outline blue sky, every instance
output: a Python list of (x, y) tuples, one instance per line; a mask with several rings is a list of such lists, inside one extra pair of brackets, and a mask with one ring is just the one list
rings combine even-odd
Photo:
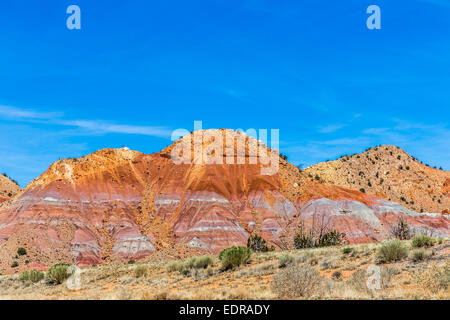
[[(0, 3), (0, 172), (6, 172), (24, 186), (47, 169), (50, 164), (60, 158), (81, 156), (102, 148), (127, 146), (145, 153), (156, 152), (170, 144), (170, 132), (178, 127), (193, 130), (193, 120), (202, 120), (204, 128), (280, 129), (280, 152), (287, 154), (291, 163), (309, 165), (348, 153), (362, 152), (368, 147), (380, 144), (396, 144), (426, 163), (450, 169), (450, 0), (380, 1), (376, 0), (314, 1), (259, 0), (161, 1), (40, 1), (6, 0)], [(81, 9), (81, 30), (67, 30), (66, 25), (66, 7), (76, 3)], [(368, 30), (366, 8), (373, 3), (381, 7), (381, 30)]]

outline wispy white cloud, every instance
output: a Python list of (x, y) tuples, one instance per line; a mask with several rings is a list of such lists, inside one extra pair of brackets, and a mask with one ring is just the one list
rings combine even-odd
[(93, 134), (105, 134), (112, 133), (145, 135), (159, 137), (170, 137), (171, 130), (165, 127), (155, 126), (141, 126), (126, 124), (121, 124), (113, 123), (103, 120), (79, 120), (65, 119), (62, 113), (56, 112), (43, 112), (9, 106), (0, 105), (0, 116), (8, 120), (12, 120), (24, 122), (37, 122), (47, 124), (73, 127), (86, 130)]
[(49, 112), (38, 112), (30, 110), (13, 107), (10, 106), (0, 105), (0, 115), (8, 119), (49, 119), (58, 117), (62, 115), (61, 113)]
[(319, 128), (318, 132), (326, 134), (327, 133), (332, 133), (337, 131), (345, 127), (347, 125), (345, 124), (334, 124), (332, 125), (324, 126)]

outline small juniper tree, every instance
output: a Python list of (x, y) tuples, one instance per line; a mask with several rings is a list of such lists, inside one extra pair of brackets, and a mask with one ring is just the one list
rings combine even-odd
[(271, 250), (267, 245), (267, 241), (257, 234), (254, 234), (248, 238), (247, 245), (248, 248), (255, 252), (266, 252)]
[(409, 226), (406, 222), (403, 217), (399, 217), (397, 221), (397, 225), (393, 226), (392, 225), (391, 231), (392, 235), (396, 238), (402, 240), (407, 240), (411, 239), (412, 235), (412, 232)]

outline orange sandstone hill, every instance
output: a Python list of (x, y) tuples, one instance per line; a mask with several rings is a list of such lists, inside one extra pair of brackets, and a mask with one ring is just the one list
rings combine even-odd
[(450, 206), (450, 172), (437, 169), (424, 165), (401, 149), (394, 146), (385, 145), (368, 149), (366, 152), (349, 156), (345, 156), (337, 160), (314, 165), (304, 170), (311, 176), (317, 177), (329, 183), (348, 188), (358, 190), (399, 203), (409, 209), (418, 212), (427, 212), (448, 213)]
[[(278, 248), (292, 247), (292, 238), (300, 224), (310, 225), (325, 220), (327, 227), (346, 233), (347, 239), (351, 243), (377, 241), (388, 238), (392, 227), (401, 215), (416, 230), (431, 230), (437, 236), (448, 236), (450, 232), (450, 219), (445, 215), (427, 213), (421, 214), (409, 210), (398, 204), (361, 192), (313, 180), (274, 153), (279, 170), (269, 175), (262, 174), (262, 169), (268, 166), (262, 162), (261, 156), (252, 153), (255, 146), (265, 151), (271, 151), (265, 145), (236, 131), (222, 129), (197, 131), (186, 136), (160, 152), (149, 155), (126, 149), (104, 149), (81, 158), (60, 160), (51, 165), (48, 170), (35, 180), (13, 201), (0, 209), (0, 270), (10, 270), (11, 262), (25, 258), (16, 256), (18, 247), (26, 248), (30, 266), (46, 266), (63, 261), (82, 266), (103, 263), (116, 259), (140, 259), (156, 253), (178, 255), (201, 251), (215, 252), (232, 245), (245, 244), (250, 234), (257, 232)], [(204, 162), (175, 164), (172, 154), (182, 155), (187, 159), (197, 158), (196, 143), (203, 147), (202, 151), (224, 161), (212, 164)], [(221, 148), (209, 149), (214, 141), (223, 141)], [(244, 149), (237, 142), (240, 138), (244, 141)], [(18, 270), (26, 267), (20, 260)], [(238, 163), (238, 156), (245, 161)]]
[(6, 201), (7, 201), (22, 191), (22, 190), (18, 184), (14, 181), (9, 178), (6, 174), (1, 174), (0, 177), (0, 204)]

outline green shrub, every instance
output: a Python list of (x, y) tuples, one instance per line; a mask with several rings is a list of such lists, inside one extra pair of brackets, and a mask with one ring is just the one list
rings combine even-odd
[(205, 269), (210, 266), (214, 265), (214, 259), (210, 256), (202, 256), (200, 257), (192, 257), (187, 260), (184, 262), (180, 261), (176, 261), (169, 263), (166, 267), (166, 268), (168, 272), (172, 272), (177, 271), (184, 275), (189, 275), (190, 273), (190, 269)]
[(203, 256), (201, 257), (192, 257), (185, 261), (183, 265), (183, 268), (188, 269), (202, 269), (206, 268), (211, 265), (213, 265), (214, 261), (212, 257), (208, 256)]
[(179, 261), (173, 261), (168, 264), (166, 268), (168, 272), (173, 272), (177, 271), (181, 272), (181, 271), (183, 268), (183, 263)]
[(19, 266), (18, 262), (16, 261), (14, 261), (11, 265), (12, 268), (15, 268)]
[(214, 264), (214, 260), (212, 257), (208, 256), (201, 256), (203, 257), (198, 257), (195, 259), (193, 267), (197, 269), (205, 269), (209, 266)]
[(405, 258), (408, 254), (408, 250), (406, 246), (399, 240), (398, 239), (394, 239), (389, 241), (385, 243), (379, 248), (377, 256), (379, 262), (383, 263), (387, 263), (397, 261), (399, 261)]
[(182, 269), (180, 272), (181, 274), (185, 276), (189, 276), (190, 274), (190, 270), (188, 269)]
[(183, 267), (184, 268), (189, 269), (194, 268), (195, 263), (197, 258), (196, 257), (192, 257), (188, 259), (184, 262)]
[(222, 263), (222, 269), (226, 270), (234, 268), (246, 263), (250, 259), (251, 255), (251, 251), (249, 248), (241, 246), (235, 247), (237, 246), (232, 246), (232, 247), (222, 250), (219, 255), (219, 259)]
[(38, 282), (44, 278), (44, 274), (42, 271), (36, 270), (33, 269), (33, 270), (23, 272), (19, 277), (19, 280), (23, 282), (30, 281), (33, 283), (34, 283)]
[(282, 255), (281, 255), (279, 259), (279, 268), (283, 268), (293, 263), (294, 261), (294, 257), (287, 253), (286, 253)]
[(342, 249), (342, 252), (345, 254), (350, 254), (353, 250), (354, 249), (350, 247), (346, 247)]
[(47, 279), (52, 283), (56, 284), (60, 284), (62, 283), (68, 278), (72, 275), (68, 270), (68, 269), (70, 265), (68, 264), (62, 263), (58, 263), (54, 265), (47, 271)]
[(252, 251), (257, 252), (265, 252), (270, 251), (274, 249), (274, 247), (270, 248), (267, 245), (267, 241), (257, 234), (256, 234), (249, 237), (247, 243), (247, 247), (251, 249)]
[(19, 249), (18, 247), (17, 253), (19, 256), (24, 255), (28, 254), (27, 253), (26, 249), (22, 247), (20, 247)]
[(411, 245), (416, 248), (422, 248), (422, 247), (426, 248), (431, 247), (435, 244), (435, 240), (431, 237), (426, 235), (416, 235), (412, 240), (412, 241)]
[(128, 264), (135, 264), (136, 261), (132, 259), (128, 261)]
[(431, 254), (423, 248), (419, 248), (421, 249), (417, 249), (413, 250), (410, 254), (410, 257), (412, 261), (417, 262), (427, 260), (430, 256)]
[(314, 232), (310, 232), (298, 233), (294, 238), (294, 247), (297, 249), (307, 248), (322, 247), (338, 245), (344, 243), (346, 237), (346, 233), (341, 233), (335, 230), (332, 230), (318, 235), (318, 237), (314, 236)]

